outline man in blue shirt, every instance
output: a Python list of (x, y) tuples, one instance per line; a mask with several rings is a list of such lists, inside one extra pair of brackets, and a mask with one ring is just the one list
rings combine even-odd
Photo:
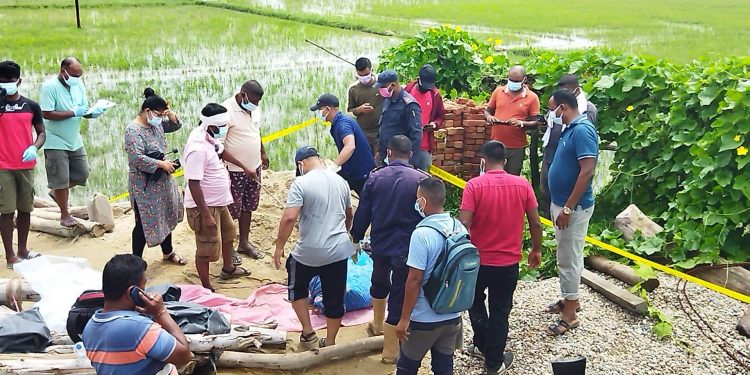
[[(103, 310), (98, 310), (85, 327), (82, 338), (87, 354), (97, 374), (118, 375), (143, 374), (152, 375), (164, 370), (170, 374), (177, 374), (177, 368), (187, 365), (193, 358), (186, 337), (164, 307), (164, 303), (160, 295), (149, 295), (142, 291), (146, 280), (144, 275), (147, 265), (145, 261), (133, 254), (121, 254), (113, 257), (105, 266), (102, 276), (102, 287), (105, 301)], [(171, 371), (165, 367), (170, 366)]]
[(559, 119), (567, 126), (561, 135), (557, 148), (556, 153), (549, 171), (549, 190), (551, 194), (551, 217), (555, 224), (555, 233), (557, 244), (557, 261), (562, 299), (547, 307), (548, 313), (562, 313), (561, 318), (549, 327), (548, 334), (553, 335), (560, 335), (580, 325), (576, 312), (580, 308), (579, 299), (580, 278), (583, 267), (583, 254), (584, 240), (594, 208), (594, 198), (592, 190), (592, 178), (594, 174), (599, 150), (599, 139), (595, 128), (586, 115), (579, 112), (577, 100), (573, 93), (567, 90), (558, 90), (551, 96), (548, 106), (552, 120)]
[[(430, 176), (408, 164), (411, 154), (411, 141), (406, 136), (396, 135), (389, 140), (387, 152), (389, 164), (373, 172), (365, 184), (360, 197), (359, 205), (355, 213), (351, 234), (355, 244), (363, 239), (368, 226), (372, 227), (370, 233), (373, 264), (371, 294), (373, 303), (374, 317), (368, 328), (373, 335), (385, 335), (382, 362), (387, 364), (394, 363), (398, 353), (398, 340), (395, 335), (395, 326), (400, 320), (404, 296), (404, 287), (408, 273), (407, 260), (410, 238), (416, 226), (423, 219), (413, 208), (419, 183)], [(384, 322), (386, 299), (387, 297), (388, 315)]]
[[(421, 361), (427, 352), (431, 352), (433, 373), (439, 375), (451, 375), (453, 371), (453, 353), (456, 348), (457, 335), (461, 332), (460, 313), (439, 314), (433, 311), (424, 294), (423, 286), (428, 280), (445, 245), (445, 237), (434, 228), (419, 227), (412, 233), (407, 263), (409, 272), (406, 284), (403, 310), (396, 331), (401, 343), (400, 355), (398, 359), (396, 375), (416, 375), (421, 365)], [(467, 233), (465, 227), (457, 220), (450, 217), (449, 213), (444, 212), (444, 207), (446, 195), (445, 186), (441, 180), (435, 177), (431, 177), (420, 182), (414, 207), (424, 219), (422, 223), (429, 222), (442, 228), (447, 232)]]
[(370, 173), (375, 167), (374, 157), (369, 147), (366, 136), (354, 119), (339, 111), (339, 101), (337, 97), (331, 94), (325, 94), (320, 96), (316, 103), (309, 108), (315, 112), (320, 119), (331, 123), (330, 133), (333, 138), (339, 153), (334, 161), (334, 165), (342, 167), (338, 173), (347, 181), (351, 190), (360, 195), (362, 188)]
[(383, 162), (386, 155), (387, 144), (391, 137), (399, 134), (407, 136), (412, 142), (412, 154), (411, 164), (416, 166), (415, 161), (421, 150), (422, 136), (422, 122), (421, 107), (415, 98), (401, 87), (397, 73), (392, 70), (386, 70), (378, 75), (378, 79), (375, 85), (379, 90), (379, 94), (385, 99), (379, 127), (379, 153), (380, 161)]

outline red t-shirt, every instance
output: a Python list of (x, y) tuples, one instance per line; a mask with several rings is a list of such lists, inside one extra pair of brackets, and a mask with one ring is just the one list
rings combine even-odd
[[(421, 107), (422, 125), (423, 127), (430, 122), (430, 118), (433, 111), (433, 92), (430, 90), (423, 92), (418, 89), (418, 85), (415, 84), (409, 93), (414, 97)], [(429, 151), (430, 147), (428, 135), (428, 132), (423, 132), (422, 137), (421, 150), (425, 151)]]
[(42, 112), (39, 104), (25, 97), (21, 96), (18, 101), (4, 103), (0, 108), (0, 170), (26, 170), (35, 168), (36, 160), (26, 162), (22, 162), (23, 153), (28, 147), (34, 143), (34, 125), (39, 125), (43, 124)]
[(526, 210), (531, 209), (536, 209), (538, 205), (533, 189), (528, 181), (522, 177), (509, 174), (502, 170), (493, 170), (468, 181), (464, 190), (460, 210), (473, 212), (473, 220), (469, 230), (472, 242), (479, 250), (480, 264), (488, 266), (507, 266), (519, 263), (522, 257), (522, 240)]

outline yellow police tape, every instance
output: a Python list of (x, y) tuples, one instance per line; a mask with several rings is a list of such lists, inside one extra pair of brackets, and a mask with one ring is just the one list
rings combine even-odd
[[(750, 303), (750, 296), (745, 295), (690, 275), (676, 270), (664, 265), (643, 258), (588, 236), (585, 237), (586, 242), (603, 249), (614, 253), (640, 264), (646, 265), (675, 277), (680, 278), (713, 290), (717, 292), (743, 302)], [(462, 189), (465, 189), (466, 181), (449, 173), (442, 169), (433, 165), (430, 168), (430, 173)], [(545, 218), (541, 218), (541, 222), (545, 225), (552, 227), (554, 224), (549, 220)]]
[[(268, 143), (300, 130), (313, 124), (319, 121), (315, 118), (313, 118), (297, 124), (273, 133), (266, 136), (262, 138), (262, 143)], [(125, 198), (129, 197), (129, 193), (126, 192), (110, 198), (108, 202), (112, 203)], [(174, 177), (180, 177), (184, 175), (184, 170), (181, 169), (173, 174)]]

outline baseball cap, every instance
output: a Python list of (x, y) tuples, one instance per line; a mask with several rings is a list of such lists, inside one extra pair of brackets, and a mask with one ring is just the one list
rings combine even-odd
[(429, 64), (425, 64), (419, 71), (419, 77), (421, 82), (421, 86), (425, 89), (429, 90), (435, 87), (435, 83), (437, 76), (435, 69)]
[[(304, 146), (299, 148), (296, 152), (295, 157), (295, 165), (301, 161), (314, 156), (316, 157), (319, 156), (318, 151), (314, 148), (310, 146)], [(296, 171), (296, 177), (301, 175), (298, 167)]]
[(325, 94), (320, 96), (314, 105), (310, 106), (310, 111), (316, 111), (323, 107), (327, 106), (334, 107), (339, 107), (339, 99), (335, 96), (331, 94)]
[(374, 86), (377, 88), (384, 87), (393, 82), (398, 82), (398, 74), (393, 70), (386, 70), (378, 74), (377, 81)]

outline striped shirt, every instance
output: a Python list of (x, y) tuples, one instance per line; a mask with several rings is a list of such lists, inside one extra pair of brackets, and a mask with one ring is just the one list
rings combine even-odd
[[(99, 310), (87, 324), (83, 333), (83, 342), (87, 351), (87, 355), (96, 371), (100, 375), (140, 374), (147, 375), (157, 374), (165, 367), (167, 359), (176, 348), (176, 339), (152, 320), (133, 311), (114, 311), (105, 313)], [(177, 371), (173, 368), (171, 374), (177, 375)]]

